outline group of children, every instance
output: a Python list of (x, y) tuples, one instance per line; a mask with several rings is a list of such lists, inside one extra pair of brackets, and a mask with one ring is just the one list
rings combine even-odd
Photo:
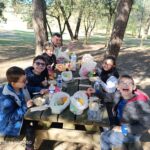
[(24, 116), (28, 108), (32, 107), (33, 105), (33, 100), (31, 99), (34, 95), (35, 92), (39, 92), (40, 94), (44, 94), (48, 92), (48, 69), (51, 68), (54, 70), (56, 65), (56, 57), (54, 53), (54, 49), (58, 46), (60, 46), (60, 42), (61, 38), (60, 34), (55, 33), (52, 37), (52, 38), (51, 42), (46, 42), (43, 47), (43, 54), (35, 57), (33, 60), (33, 64), (29, 67), (24, 70), (22, 68), (15, 66), (9, 68), (6, 73), (7, 83), (6, 85), (0, 87), (0, 136), (19, 136), (20, 134), (25, 132), (26, 138), (26, 150), (33, 150), (34, 148), (35, 132), (34, 133), (37, 123), (35, 123), (37, 122), (24, 120)]
[[(149, 118), (150, 120), (150, 101), (148, 96), (144, 93), (136, 89), (134, 82), (132, 77), (128, 75), (123, 75), (119, 77), (119, 74), (116, 68), (116, 61), (113, 56), (109, 56), (103, 60), (101, 69), (97, 67), (96, 73), (99, 77), (99, 83), (100, 87), (98, 92), (93, 88), (88, 88), (86, 92), (88, 96), (95, 94), (101, 98), (104, 105), (106, 104), (113, 103), (111, 113), (109, 114), (111, 117), (110, 121), (113, 122), (111, 128), (101, 134), (101, 150), (110, 150), (112, 146), (116, 146), (121, 145), (125, 142), (133, 141), (139, 138), (144, 131), (150, 127)], [(26, 134), (26, 150), (34, 150), (34, 142), (35, 136), (34, 131), (36, 122), (24, 121), (24, 114), (26, 113), (27, 109), (33, 106), (33, 102), (31, 99), (34, 95), (35, 92), (40, 92), (40, 94), (44, 94), (48, 92), (48, 81), (47, 83), (49, 69), (55, 70), (57, 61), (56, 60), (55, 49), (56, 45), (51, 41), (44, 44), (44, 51), (42, 55), (36, 56), (33, 60), (33, 65), (24, 70), (16, 66), (12, 67), (7, 70), (6, 75), (8, 83), (0, 88), (0, 135), (19, 136), (24, 127)], [(54, 37), (54, 42), (60, 44), (61, 36), (54, 35), (57, 39), (57, 41)], [(59, 68), (57, 68), (60, 72)]]

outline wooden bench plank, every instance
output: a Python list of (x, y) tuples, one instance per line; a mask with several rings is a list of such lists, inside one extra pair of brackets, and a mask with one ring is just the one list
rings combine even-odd
[(51, 140), (55, 140), (58, 139), (56, 140), (61, 141), (74, 142), (83, 143), (90, 144), (88, 143), (95, 145), (99, 147), (100, 143), (100, 134), (97, 132), (88, 133), (85, 131), (72, 130), (62, 129), (56, 129), (52, 128), (48, 130), (37, 130), (36, 133), (36, 143), (37, 147), (39, 147), (43, 139)]

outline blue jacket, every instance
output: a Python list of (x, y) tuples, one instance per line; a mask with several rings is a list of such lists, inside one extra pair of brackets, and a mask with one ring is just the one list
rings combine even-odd
[(24, 115), (27, 110), (25, 99), (25, 95), (23, 90), (20, 91), (21, 94), (18, 96), (15, 92), (11, 85), (9, 84), (2, 87), (0, 87), (0, 135), (2, 136), (6, 135), (13, 136), (19, 136), (20, 134), (21, 129), (23, 122)]
[(47, 70), (45, 70), (39, 75), (34, 74), (33, 69), (33, 67), (29, 67), (25, 69), (25, 71), (27, 78), (28, 84), (27, 82), (27, 87), (29, 92), (32, 98), (32, 95), (33, 97), (32, 93), (37, 92), (38, 92), (42, 89), (46, 88), (48, 87), (44, 87), (41, 82), (45, 80), (45, 78), (49, 77), (48, 76), (48, 74)]

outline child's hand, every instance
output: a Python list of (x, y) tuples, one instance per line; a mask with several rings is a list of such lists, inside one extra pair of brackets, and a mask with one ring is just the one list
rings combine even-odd
[(95, 93), (95, 89), (93, 88), (88, 88), (86, 91), (86, 93), (89, 97), (93, 94)]
[(49, 90), (47, 89), (42, 89), (40, 92), (41, 95), (48, 93)]
[(31, 100), (28, 100), (26, 104), (27, 104), (27, 108), (29, 108), (33, 106), (33, 100), (29, 99)]
[(42, 80), (42, 84), (45, 88), (48, 84), (48, 81), (46, 77), (45, 76), (45, 80), (43, 82)]

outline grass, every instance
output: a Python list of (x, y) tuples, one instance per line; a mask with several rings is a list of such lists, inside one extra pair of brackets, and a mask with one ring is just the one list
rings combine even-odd
[(7, 34), (1, 34), (0, 37), (0, 46), (16, 46), (14, 45), (19, 46), (23, 46), (24, 44), (27, 45), (35, 45), (35, 40), (34, 33), (32, 32), (28, 32), (15, 30)]

